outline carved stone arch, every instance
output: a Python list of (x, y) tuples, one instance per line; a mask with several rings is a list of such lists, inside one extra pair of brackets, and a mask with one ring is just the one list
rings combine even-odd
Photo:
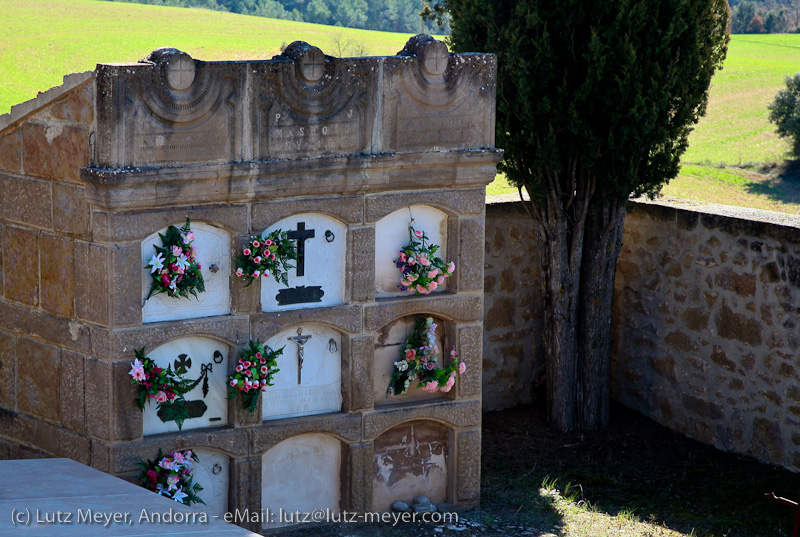
[(448, 496), (449, 453), (452, 429), (448, 425), (433, 420), (423, 419), (400, 423), (384, 432), (373, 441), (373, 498), (372, 511), (389, 511), (392, 503), (399, 500), (410, 504), (414, 498), (420, 495), (427, 496), (433, 504), (445, 502)]
[[(228, 314), (231, 308), (229, 279), (231, 259), (230, 251), (231, 237), (230, 233), (222, 228), (202, 222), (193, 221), (190, 226), (195, 236), (194, 245), (205, 283), (205, 292), (199, 293), (197, 298), (182, 298), (170, 297), (163, 293), (146, 298), (150, 289), (152, 279), (149, 261), (156, 253), (153, 245), (162, 246), (158, 233), (165, 233), (169, 226), (153, 232), (141, 241), (142, 290), (142, 319), (144, 323), (162, 321), (205, 317)], [(171, 224), (179, 228), (186, 222), (184, 221)]]
[[(430, 205), (413, 205), (392, 211), (375, 223), (375, 273), (376, 297), (397, 296), (409, 295), (409, 293), (399, 290), (398, 286), (401, 280), (401, 273), (394, 263), (402, 246), (409, 243), (409, 232), (408, 227), (412, 219), (416, 230), (425, 232), (430, 244), (438, 244), (440, 247), (436, 255), (448, 262), (448, 230), (449, 218), (446, 212)], [(447, 290), (447, 280), (433, 292), (438, 294)]]

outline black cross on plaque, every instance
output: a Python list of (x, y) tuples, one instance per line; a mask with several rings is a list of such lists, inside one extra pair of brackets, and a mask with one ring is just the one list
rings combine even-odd
[(179, 374), (183, 374), (187, 372), (192, 366), (192, 360), (188, 355), (184, 354), (180, 354), (177, 359), (175, 359), (173, 363), (175, 372)]
[(301, 384), (301, 379), (302, 367), (304, 359), (304, 344), (312, 337), (310, 334), (305, 336), (302, 335), (302, 328), (297, 328), (297, 336), (289, 337), (288, 339), (294, 342), (298, 345), (298, 384)]
[(287, 235), (288, 238), (297, 241), (297, 252), (298, 256), (297, 259), (296, 276), (304, 276), (304, 264), (305, 244), (305, 240), (310, 239), (315, 237), (315, 230), (313, 229), (305, 230), (305, 222), (298, 222), (296, 231), (289, 231)]

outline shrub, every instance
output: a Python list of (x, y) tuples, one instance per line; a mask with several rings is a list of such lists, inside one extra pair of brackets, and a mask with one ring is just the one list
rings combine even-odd
[(786, 88), (779, 91), (776, 95), (772, 103), (768, 106), (769, 112), (769, 120), (776, 125), (776, 132), (782, 137), (791, 138), (792, 142), (792, 154), (795, 156), (800, 156), (800, 72), (792, 77), (787, 76), (786, 81)]

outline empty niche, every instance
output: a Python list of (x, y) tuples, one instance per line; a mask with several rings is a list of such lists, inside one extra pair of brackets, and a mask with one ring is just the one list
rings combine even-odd
[[(194, 388), (184, 396), (190, 417), (183, 422), (182, 430), (224, 425), (228, 424), (227, 413), (227, 385), (228, 349), (226, 345), (209, 337), (193, 336), (170, 341), (146, 353), (161, 369), (171, 365), (173, 370), (184, 368), (186, 372), (182, 375), (194, 382)], [(159, 417), (154, 399), (145, 405), (143, 416), (143, 436), (178, 431), (177, 424), (173, 421), (165, 422)]]
[[(152, 234), (142, 241), (141, 248), (142, 278), (142, 298), (143, 302), (142, 317), (144, 323), (162, 321), (206, 317), (230, 313), (229, 273), (230, 269), (230, 236), (228, 232), (207, 224), (192, 222), (191, 229), (195, 236), (193, 243), (204, 280), (205, 291), (198, 294), (197, 298), (170, 297), (164, 293), (154, 295), (145, 301), (150, 289), (152, 280), (150, 268), (147, 263), (157, 253), (152, 245), (163, 246), (158, 233), (165, 234), (167, 227)], [(184, 223), (175, 223), (179, 229)]]
[(447, 497), (447, 464), (448, 428), (438, 423), (430, 421), (415, 421), (399, 425), (385, 432), (374, 440), (373, 463), (373, 511), (389, 511), (393, 502), (401, 501), (410, 505), (415, 497), (421, 495), (427, 496), (434, 505), (445, 502)]
[[(395, 264), (400, 249), (409, 243), (409, 231), (408, 227), (413, 217), (413, 225), (417, 231), (424, 231), (428, 239), (427, 243), (440, 245), (436, 255), (447, 262), (447, 214), (440, 210), (426, 205), (415, 205), (393, 212), (379, 220), (376, 224), (375, 276), (376, 280), (376, 296), (391, 296), (408, 295), (408, 292), (400, 291), (398, 286), (401, 280), (401, 273)], [(447, 280), (433, 292), (441, 292), (447, 288)]]
[(222, 518), (228, 510), (229, 470), (229, 457), (220, 451), (206, 448), (191, 449), (198, 456), (198, 463), (194, 464), (192, 472), (193, 482), (199, 484), (203, 489), (198, 495), (206, 504), (196, 504), (195, 508), (205, 512), (214, 517)]
[(289, 284), (288, 288), (271, 277), (261, 279), (261, 298), (263, 311), (275, 311), (336, 305), (344, 302), (346, 241), (347, 227), (337, 220), (321, 214), (307, 213), (286, 218), (269, 227), (262, 235), (266, 235), (277, 228), (288, 232), (290, 238), (295, 240), (298, 248), (298, 259), (291, 263), (296, 267), (288, 271)]
[(303, 325), (289, 328), (268, 339), (266, 345), (275, 350), (284, 347), (282, 355), (277, 358), (277, 364), (280, 370), (273, 379), (274, 385), (269, 387), (262, 395), (262, 415), (264, 420), (268, 420), (341, 411), (342, 404), (341, 381), (341, 334), (327, 327), (318, 325)]
[[(328, 509), (334, 514), (340, 511), (341, 484), (342, 445), (340, 441), (328, 435), (317, 433), (311, 433), (292, 437), (277, 444), (262, 456), (262, 508), (264, 513), (270, 513), (270, 517), (264, 516), (264, 527), (274, 527), (283, 526), (302, 521), (302, 514)], [(278, 513), (282, 510), (285, 515), (282, 521)], [(297, 519), (297, 513), (301, 513), (300, 520)], [(287, 513), (292, 519), (285, 518)]]
[[(418, 382), (411, 382), (408, 391), (400, 396), (395, 394), (387, 396), (387, 390), (394, 367), (394, 363), (401, 359), (401, 354), (408, 336), (414, 327), (416, 317), (425, 317), (421, 315), (400, 318), (382, 327), (376, 334), (374, 353), (374, 372), (373, 377), (374, 403), (376, 407), (380, 406), (435, 399), (444, 398), (445, 394), (439, 391), (431, 393), (416, 387)], [(440, 352), (439, 365), (444, 366), (449, 356), (444, 351), (450, 347), (444, 347), (444, 320), (434, 317), (436, 339)]]

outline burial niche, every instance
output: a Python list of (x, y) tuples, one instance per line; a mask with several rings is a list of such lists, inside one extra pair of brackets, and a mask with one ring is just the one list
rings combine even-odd
[(376, 407), (380, 406), (401, 404), (413, 401), (423, 401), (444, 398), (445, 394), (440, 391), (430, 393), (416, 387), (416, 382), (411, 383), (406, 393), (399, 395), (395, 394), (387, 396), (387, 390), (394, 367), (394, 363), (400, 360), (408, 337), (415, 325), (416, 317), (431, 317), (436, 325), (435, 331), (436, 341), (439, 348), (439, 366), (445, 366), (449, 357), (449, 347), (444, 346), (445, 323), (442, 319), (422, 314), (400, 318), (387, 324), (376, 333), (374, 353), (374, 366), (373, 381), (374, 403)]
[[(311, 433), (292, 437), (277, 444), (262, 456), (262, 508), (265, 513), (268, 511), (275, 516), (266, 517), (264, 527), (276, 527), (303, 521), (302, 514), (321, 509), (336, 513), (340, 511), (341, 483), (342, 446), (340, 441), (328, 435), (316, 433)], [(295, 518), (281, 521), (278, 514), (280, 510)], [(302, 515), (299, 521), (295, 516), (298, 512)]]
[(303, 325), (289, 328), (270, 338), (265, 344), (274, 350), (284, 346), (283, 354), (276, 359), (280, 370), (273, 379), (274, 385), (268, 388), (262, 395), (262, 415), (264, 420), (268, 420), (340, 411), (342, 404), (341, 381), (341, 334), (327, 327), (319, 325)]
[[(170, 365), (173, 370), (185, 371), (182, 375), (195, 383), (194, 388), (184, 396), (190, 417), (182, 424), (182, 430), (224, 425), (228, 424), (227, 411), (227, 383), (228, 349), (226, 345), (209, 337), (191, 336), (170, 341), (146, 353), (160, 367), (165, 368)], [(143, 416), (143, 435), (148, 435), (179, 431), (175, 421), (163, 421), (157, 412), (155, 403), (152, 401), (145, 406)]]
[[(192, 244), (196, 251), (196, 257), (202, 273), (206, 292), (199, 293), (197, 298), (171, 297), (165, 294), (158, 294), (146, 299), (151, 285), (151, 267), (147, 265), (156, 253), (153, 245), (163, 246), (158, 233), (165, 234), (168, 228), (157, 231), (146, 238), (141, 243), (143, 323), (206, 317), (226, 314), (230, 313), (230, 295), (229, 282), (230, 260), (230, 234), (219, 228), (203, 223), (191, 222), (191, 229), (195, 238)], [(179, 229), (182, 225), (182, 221), (174, 224)]]
[(318, 307), (342, 304), (344, 300), (346, 241), (346, 226), (337, 220), (324, 215), (313, 213), (306, 213), (283, 219), (267, 229), (263, 236), (276, 229), (281, 229), (288, 232), (288, 237), (296, 241), (299, 258), (293, 262), (295, 268), (288, 271), (289, 288), (271, 278), (262, 278), (261, 285), (262, 311), (275, 311)]
[(389, 511), (393, 502), (401, 501), (410, 505), (415, 497), (422, 495), (427, 496), (434, 505), (445, 502), (447, 497), (447, 467), (448, 427), (432, 421), (415, 421), (399, 425), (385, 432), (374, 440), (373, 463), (373, 501), (372, 510), (377, 511)]
[(199, 483), (203, 488), (199, 495), (206, 505), (196, 504), (196, 508), (207, 513), (211, 516), (222, 518), (228, 510), (229, 470), (229, 457), (220, 451), (207, 448), (191, 449), (197, 454), (199, 462), (193, 466), (192, 474), (194, 483)]
[[(425, 232), (430, 242), (441, 246), (435, 255), (447, 261), (447, 214), (440, 210), (430, 206), (422, 205), (414, 205), (393, 212), (379, 220), (376, 224), (375, 257), (375, 268), (376, 296), (398, 296), (410, 294), (399, 289), (398, 285), (401, 280), (401, 273), (394, 263), (401, 248), (409, 243), (409, 225), (412, 221), (416, 230)], [(433, 292), (441, 292), (447, 288), (447, 280)]]

